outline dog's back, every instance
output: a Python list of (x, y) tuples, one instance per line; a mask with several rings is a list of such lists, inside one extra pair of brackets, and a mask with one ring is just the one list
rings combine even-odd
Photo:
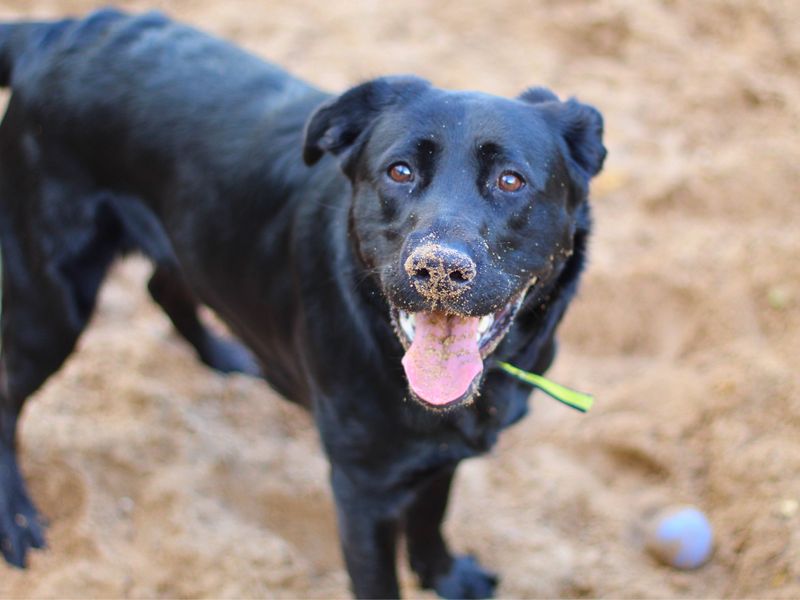
[[(118, 180), (121, 170), (136, 189), (126, 190), (146, 197), (175, 193), (168, 185), (179, 185), (178, 178), (191, 176), (184, 171), (194, 168), (228, 177), (218, 185), (233, 185), (252, 175), (246, 169), (259, 167), (252, 161), (242, 161), (242, 156), (262, 155), (262, 164), (273, 164), (268, 155), (272, 146), (282, 143), (275, 138), (289, 130), (298, 138), (308, 112), (326, 96), (282, 71), (222, 41), (166, 19), (156, 12), (133, 17), (113, 10), (103, 10), (82, 20), (6, 25), (0, 30), (0, 83), (10, 83), (14, 93), (10, 109), (40, 129), (36, 132), (53, 140), (61, 137), (82, 164), (95, 168), (91, 175), (101, 184)], [(158, 178), (164, 189), (152, 190), (148, 184)], [(158, 169), (160, 177), (148, 175)]]

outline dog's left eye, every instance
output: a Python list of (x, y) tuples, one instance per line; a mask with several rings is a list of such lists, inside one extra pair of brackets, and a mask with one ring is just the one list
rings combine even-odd
[(403, 162), (398, 162), (391, 165), (388, 170), (387, 173), (392, 180), (399, 183), (407, 183), (412, 181), (415, 175), (409, 165)]
[(506, 192), (515, 192), (520, 190), (525, 184), (525, 182), (521, 175), (513, 171), (504, 171), (498, 178), (497, 184), (500, 189)]

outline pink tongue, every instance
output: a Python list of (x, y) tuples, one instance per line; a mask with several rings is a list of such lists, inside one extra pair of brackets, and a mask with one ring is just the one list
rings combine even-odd
[(433, 405), (443, 405), (458, 399), (466, 393), (475, 377), (483, 370), (483, 364), (478, 347), (477, 336), (479, 318), (449, 316), (439, 313), (417, 312), (415, 316), (415, 331), (414, 340), (402, 360), (406, 375), (412, 390), (422, 399)]

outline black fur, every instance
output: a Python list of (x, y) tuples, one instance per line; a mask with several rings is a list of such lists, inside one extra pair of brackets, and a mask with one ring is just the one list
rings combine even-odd
[[(395, 546), (397, 535), (406, 535), (410, 563), (423, 585), (451, 598), (491, 595), (497, 580), (472, 558), (453, 556), (439, 531), (457, 462), (489, 450), (501, 430), (525, 414), (529, 389), (493, 368), (499, 358), (541, 374), (555, 357), (554, 331), (576, 289), (589, 235), (588, 180), (603, 166), (602, 121), (596, 110), (537, 87), (514, 101), (477, 93), (443, 91), (413, 76), (372, 80), (334, 98), (227, 44), (154, 14), (132, 17), (107, 9), (80, 20), (0, 26), (0, 81), (14, 90), (0, 130), (0, 235), (3, 264), (2, 356), (0, 366), (0, 549), (9, 563), (23, 567), (28, 549), (44, 546), (42, 527), (22, 482), (15, 455), (16, 422), (24, 402), (66, 359), (89, 318), (107, 268), (118, 255), (137, 249), (156, 265), (149, 291), (206, 363), (220, 370), (261, 374), (287, 398), (312, 410), (328, 455), (344, 554), (357, 597), (396, 597)], [(480, 394), (450, 410), (435, 411), (412, 398), (400, 362), (404, 350), (392, 327), (391, 310), (441, 311), (476, 316), (493, 313), (536, 278), (506, 337), (486, 360)], [(475, 278), (452, 300), (427, 298), (403, 267), (411, 252), (431, 236), (475, 267)], [(200, 302), (217, 311), (244, 345), (212, 335), (197, 317)], [(396, 160), (406, 162), (416, 173), (412, 183), (391, 181), (386, 171)], [(519, 192), (503, 192), (497, 176), (511, 168), (527, 182)]]

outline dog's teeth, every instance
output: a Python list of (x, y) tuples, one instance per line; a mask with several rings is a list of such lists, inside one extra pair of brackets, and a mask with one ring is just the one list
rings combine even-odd
[(478, 330), (479, 334), (483, 334), (490, 328), (494, 321), (494, 315), (487, 315), (483, 317), (479, 320)]
[(411, 342), (414, 338), (415, 328), (415, 318), (413, 314), (408, 313), (404, 311), (399, 311), (399, 322), (402, 329), (404, 333)]
[(494, 321), (494, 315), (486, 315), (480, 319), (476, 336), (476, 338), (479, 342), (492, 325)]

